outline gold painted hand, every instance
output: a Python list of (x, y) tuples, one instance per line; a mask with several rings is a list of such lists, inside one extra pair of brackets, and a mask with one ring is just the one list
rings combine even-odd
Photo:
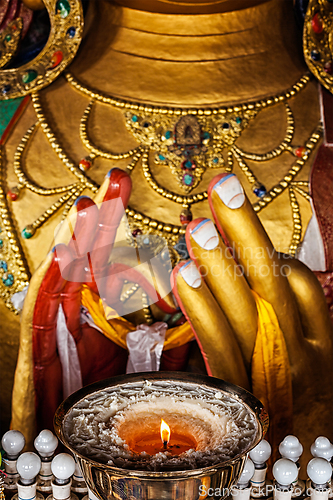
[[(173, 288), (182, 309), (190, 322), (199, 342), (208, 372), (212, 375), (255, 391), (259, 377), (266, 390), (272, 427), (280, 425), (279, 434), (291, 432), (287, 421), (281, 426), (282, 419), (274, 420), (287, 395), (287, 391), (281, 396), (274, 389), (274, 384), (279, 385), (274, 379), (279, 377), (279, 370), (283, 369), (287, 385), (289, 376), (295, 431), (307, 449), (318, 434), (332, 435), (332, 328), (324, 295), (320, 285), (313, 273), (299, 261), (275, 252), (271, 242), (251, 206), (235, 174), (221, 174), (212, 181), (209, 190), (210, 205), (219, 233), (210, 219), (197, 219), (189, 224), (186, 236), (191, 260), (176, 267), (173, 273)], [(261, 330), (267, 336), (258, 346), (258, 336)], [(271, 323), (262, 313), (262, 307), (270, 312)], [(286, 353), (284, 360), (286, 367), (278, 366), (283, 358), (283, 348)], [(273, 383), (265, 379), (273, 370)], [(268, 355), (260, 350), (274, 350)]]

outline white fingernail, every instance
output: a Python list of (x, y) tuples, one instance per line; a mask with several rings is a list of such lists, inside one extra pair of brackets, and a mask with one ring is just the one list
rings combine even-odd
[(201, 284), (201, 276), (194, 262), (192, 261), (188, 261), (184, 266), (180, 268), (180, 272), (183, 278), (187, 284), (193, 288), (198, 288)]
[(214, 189), (217, 193), (225, 205), (232, 209), (236, 209), (241, 207), (245, 201), (245, 197), (242, 185), (241, 184), (235, 174), (231, 174), (225, 177), (224, 177), (215, 185)]
[(196, 226), (191, 233), (191, 235), (196, 242), (204, 249), (209, 250), (215, 249), (219, 242), (219, 238), (215, 226), (211, 220), (205, 219)]

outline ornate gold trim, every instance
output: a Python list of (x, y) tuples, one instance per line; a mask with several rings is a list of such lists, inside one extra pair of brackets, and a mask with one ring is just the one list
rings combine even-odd
[(238, 113), (241, 111), (256, 110), (269, 107), (285, 101), (293, 97), (306, 86), (310, 79), (310, 75), (303, 75), (294, 85), (284, 92), (256, 101), (246, 103), (246, 102), (231, 106), (204, 108), (176, 108), (164, 106), (164, 107), (142, 104), (123, 99), (116, 98), (89, 88), (80, 83), (68, 70), (64, 75), (71, 86), (84, 95), (88, 96), (92, 99), (112, 106), (113, 107), (133, 111), (138, 111), (144, 113), (164, 115), (176, 115), (178, 116), (191, 114), (201, 116), (206, 116), (230, 113)]
[(18, 68), (6, 69), (0, 71), (0, 100), (10, 99), (26, 95), (32, 92), (43, 88), (53, 82), (68, 65), (73, 59), (77, 51), (82, 38), (83, 26), (84, 21), (81, 0), (44, 0), (50, 19), (51, 27), (49, 39), (46, 45), (33, 61), (29, 62)]
[(17, 313), (10, 299), (14, 293), (22, 291), (29, 283), (30, 275), (27, 264), (24, 257), (24, 253), (17, 235), (15, 226), (12, 219), (7, 201), (5, 192), (4, 151), (3, 146), (0, 146), (0, 211), (1, 217), (0, 240), (0, 296), (4, 301), (6, 306), (13, 312)]
[(322, 84), (331, 92), (333, 92), (333, 3), (328, 0), (310, 0), (304, 22), (303, 41), (303, 49), (306, 62), (310, 70)]
[(22, 30), (23, 26), (23, 22), (21, 18), (17, 18), (9, 23), (7, 27), (3, 31), (0, 36), (0, 48), (1, 52), (0, 63), (0, 68), (6, 66), (16, 53), (20, 41), (20, 37)]

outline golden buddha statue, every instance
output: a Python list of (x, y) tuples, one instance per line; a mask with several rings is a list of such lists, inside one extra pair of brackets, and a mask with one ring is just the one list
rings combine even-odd
[[(55, 230), (69, 213), (78, 219), (87, 210), (83, 195), (95, 198), (97, 208), (121, 192), (130, 174), (132, 189), (126, 213), (134, 246), (145, 245), (145, 235), (149, 235), (146, 251), (154, 256), (157, 236), (167, 240), (174, 265), (185, 256), (182, 244), (186, 232), (187, 248), (202, 272), (197, 275), (193, 264), (180, 263), (173, 272), (174, 292), (200, 343), (209, 373), (254, 390), (265, 399), (268, 391), (254, 373), (265, 373), (274, 358), (259, 358), (270, 340), (285, 368), (275, 376), (284, 395), (269, 408), (289, 432), (293, 405), (295, 430), (306, 450), (319, 433), (332, 438), (330, 402), (332, 395), (330, 326), (325, 300), (316, 278), (297, 260), (282, 261), (273, 250), (294, 256), (305, 239), (299, 255), (317, 271), (328, 271), (329, 245), (321, 240), (318, 223), (313, 217), (309, 187), (310, 169), (322, 140), (323, 128), (320, 115), (318, 82), (311, 76), (302, 56), (301, 35), (296, 28), (291, 0), (221, 0), (214, 2), (149, 0), (113, 2), (109, 0), (93, 0), (89, 5), (81, 47), (69, 69), (46, 89), (34, 93), (2, 150), (3, 176), (2, 185), (11, 189), (8, 208), (3, 200), (7, 273), (3, 282), (1, 345), (6, 386), (1, 395), (8, 412), (19, 342), (20, 322), (11, 305), (11, 295), (22, 290), (33, 275), (22, 316), (21, 350), (14, 391), (13, 425), (32, 435), (28, 422), (36, 411), (31, 402), (34, 372), (27, 362), (33, 328), (54, 327), (55, 313), (50, 294), (60, 295), (62, 287), (49, 272), (68, 254), (62, 246), (51, 252)], [(149, 306), (145, 287), (134, 283), (134, 293), (144, 301), (136, 313), (126, 315), (126, 326), (163, 320), (176, 307), (170, 294), (160, 303)], [(237, 251), (236, 258), (245, 271), (242, 278), (235, 269), (230, 283), (222, 271), (231, 260), (225, 244)], [(210, 230), (216, 246), (203, 249), (196, 238), (199, 216), (201, 227)], [(319, 30), (318, 9), (326, 9), (329, 23), (331, 7), (321, 0), (313, 13), (313, 1), (309, 6), (312, 25)], [(127, 353), (116, 346), (105, 363), (117, 357), (119, 364), (114, 373), (125, 370)], [(165, 368), (182, 367), (189, 345), (181, 343), (181, 358), (165, 358)], [(229, 206), (224, 191), (227, 184), (243, 203)], [(88, 350), (89, 335), (83, 332), (86, 360), (99, 354)], [(78, 232), (94, 235), (96, 219)], [(206, 219), (212, 218), (211, 208), (224, 242)], [(271, 272), (286, 265), (291, 269), (289, 277)], [(52, 409), (64, 393), (46, 398)], [(70, 245), (68, 233), (55, 240)], [(129, 294), (134, 281), (129, 281), (121, 292)], [(269, 270), (265, 277), (260, 269), (264, 264)], [(9, 272), (15, 282), (5, 284)], [(265, 250), (259, 258), (256, 253), (258, 248)], [(304, 236), (311, 219), (311, 232)], [(53, 323), (47, 324), (47, 310)], [(58, 360), (55, 374), (60, 377)], [(123, 178), (118, 169), (128, 172)], [(34, 314), (43, 318), (36, 323)]]

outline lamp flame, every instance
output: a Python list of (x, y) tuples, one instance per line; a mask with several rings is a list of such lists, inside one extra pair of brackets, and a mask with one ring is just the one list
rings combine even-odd
[(161, 420), (161, 424), (160, 429), (161, 437), (164, 447), (166, 447), (170, 439), (170, 434), (171, 434), (169, 425), (162, 419)]

